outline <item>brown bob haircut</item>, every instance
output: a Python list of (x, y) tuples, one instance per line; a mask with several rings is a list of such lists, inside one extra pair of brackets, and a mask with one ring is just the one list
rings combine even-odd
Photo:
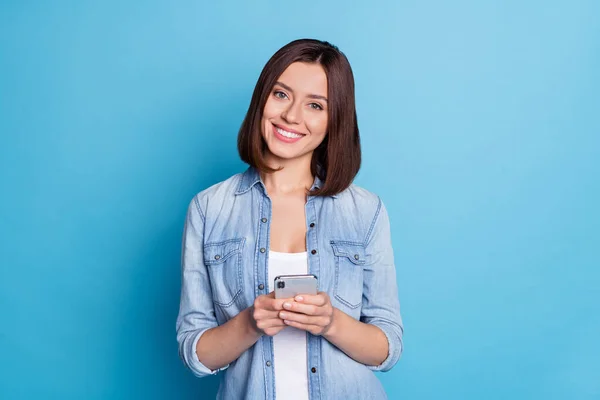
[(353, 73), (346, 57), (336, 46), (324, 41), (309, 39), (300, 39), (285, 45), (272, 56), (263, 69), (254, 90), (250, 104), (238, 135), (238, 149), (241, 159), (246, 163), (264, 173), (269, 173), (277, 171), (267, 166), (265, 159), (266, 144), (261, 133), (261, 123), (263, 111), (267, 100), (277, 80), (289, 65), (295, 62), (316, 63), (321, 65), (326, 72), (328, 83), (328, 120), (327, 133), (324, 140), (314, 151), (311, 164), (311, 173), (322, 180), (323, 185), (310, 193), (314, 196), (329, 196), (337, 194), (349, 187), (360, 169), (361, 159), (360, 141), (355, 104), (355, 94)]

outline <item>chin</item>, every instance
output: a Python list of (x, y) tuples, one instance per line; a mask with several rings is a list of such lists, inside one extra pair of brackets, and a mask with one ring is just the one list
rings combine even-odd
[(274, 149), (275, 151), (269, 148), (270, 149), (268, 149), (272, 156), (279, 159), (283, 159), (287, 160), (296, 158), (300, 156), (300, 154), (297, 154), (284, 151), (279, 151), (278, 149)]

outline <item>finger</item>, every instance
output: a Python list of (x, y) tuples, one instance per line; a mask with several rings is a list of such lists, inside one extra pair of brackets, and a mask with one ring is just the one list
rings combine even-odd
[(282, 319), (278, 318), (272, 318), (274, 319), (269, 319), (261, 320), (257, 321), (256, 326), (260, 329), (264, 331), (266, 329), (273, 328), (271, 327), (285, 326), (285, 324)]
[(317, 334), (322, 331), (322, 327), (317, 326), (308, 324), (305, 324), (294, 321), (289, 320), (285, 320), (285, 324), (288, 326), (294, 327), (302, 330), (307, 331), (313, 334)]
[(285, 308), (283, 307), (284, 303), (292, 303), (295, 301), (292, 299), (275, 299), (271, 300), (266, 304), (265, 309), (267, 309), (271, 311), (280, 311)]
[(279, 318), (285, 321), (293, 321), (304, 324), (312, 324), (313, 320), (314, 317), (299, 313), (292, 312), (288, 311), (283, 311), (279, 312)]
[(253, 316), (255, 320), (261, 320), (278, 318), (279, 314), (279, 311), (273, 310), (269, 310), (261, 308), (256, 308), (255, 307)]
[(270, 311), (278, 311), (282, 309), (282, 303), (287, 299), (275, 299), (273, 291), (268, 294), (259, 296), (255, 299), (254, 306), (257, 309), (262, 309)]
[(266, 295), (261, 295), (255, 298), (255, 299), (253, 304), (255, 309), (271, 309), (271, 304), (274, 299), (274, 292), (272, 292)]
[(323, 327), (328, 325), (329, 319), (319, 316), (318, 317), (314, 316), (310, 316), (303, 314), (286, 311), (279, 312), (279, 318), (285, 321), (292, 321), (300, 323), (307, 325), (312, 325), (319, 326)]
[(295, 301), (300, 303), (313, 305), (318, 306), (324, 306), (330, 302), (329, 297), (326, 292), (320, 292), (316, 295), (299, 295), (294, 298)]
[(325, 310), (320, 307), (313, 305), (300, 303), (295, 301), (290, 302), (285, 302), (283, 305), (284, 310), (292, 311), (296, 313), (300, 313), (313, 316), (320, 315), (324, 314)]
[(282, 330), (288, 326), (277, 326), (279, 327), (274, 327), (268, 328), (263, 332), (268, 336), (274, 336), (280, 332)]

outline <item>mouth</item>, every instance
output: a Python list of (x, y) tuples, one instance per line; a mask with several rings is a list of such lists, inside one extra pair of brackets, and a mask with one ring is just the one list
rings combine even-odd
[(290, 143), (295, 143), (307, 135), (295, 131), (291, 131), (283, 128), (274, 124), (273, 125), (273, 132), (276, 138), (283, 142)]

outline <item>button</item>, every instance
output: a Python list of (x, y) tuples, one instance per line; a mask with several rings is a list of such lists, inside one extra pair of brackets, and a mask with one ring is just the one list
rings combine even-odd
[(316, 373), (316, 368), (314, 367), (312, 367), (311, 370), (312, 373)]
[(271, 362), (269, 361), (267, 361), (266, 364), (267, 367), (270, 367), (271, 366)]
[(214, 259), (215, 257), (215, 260), (218, 260), (222, 257), (219, 255), (215, 255)]
[(266, 251), (266, 249), (264, 248), (260, 248), (260, 252), (263, 253), (267, 252)]
[(317, 250), (315, 249), (314, 248), (311, 252), (312, 256), (313, 255), (317, 254)]
[(267, 222), (267, 218), (264, 218), (264, 216), (261, 220), (261, 222), (266, 223)]
[(264, 289), (264, 285), (263, 284), (259, 284), (258, 286), (259, 290), (263, 290)]
[(309, 226), (311, 227), (309, 228), (313, 228), (315, 225), (314, 221), (312, 224), (311, 222)]
[(359, 260), (359, 258), (360, 258), (358, 254), (355, 254), (354, 256), (355, 260)]

